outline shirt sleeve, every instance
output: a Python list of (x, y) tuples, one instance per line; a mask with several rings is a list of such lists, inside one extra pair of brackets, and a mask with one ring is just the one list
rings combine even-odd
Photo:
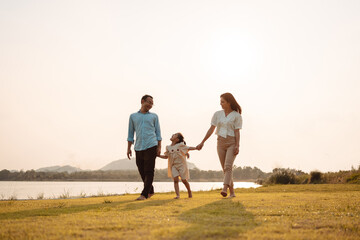
[(132, 142), (134, 142), (134, 134), (135, 130), (133, 121), (131, 115), (129, 118), (128, 134), (128, 136), (127, 141)]
[(160, 126), (159, 119), (157, 115), (156, 114), (155, 123), (155, 130), (157, 141), (161, 141), (162, 140)]
[(237, 129), (242, 129), (242, 117), (239, 113), (235, 118), (234, 128)]
[(217, 114), (218, 116), (217, 112), (215, 112), (211, 120), (211, 125), (216, 126), (217, 126), (218, 122), (218, 119)]
[(180, 151), (184, 154), (187, 154), (189, 151), (189, 147), (187, 145), (183, 144), (182, 143), (179, 147)]

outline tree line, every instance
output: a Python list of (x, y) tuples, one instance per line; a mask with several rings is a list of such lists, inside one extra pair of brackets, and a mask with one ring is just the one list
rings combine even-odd
[[(34, 170), (21, 171), (17, 172), (12, 172), (6, 169), (0, 171), (0, 181), (142, 181), (137, 170), (122, 170), (104, 171), (100, 170), (94, 171), (81, 171), (69, 173), (67, 172), (38, 172)], [(269, 174), (262, 171), (256, 167), (238, 167), (234, 166), (233, 173), (234, 181), (255, 181), (258, 179), (262, 179), (267, 178)], [(219, 171), (208, 170), (208, 171), (196, 169), (190, 169), (190, 177), (192, 181), (223, 181), (223, 172), (219, 170)], [(155, 172), (154, 181), (172, 181), (167, 175), (167, 169), (156, 169)]]
[[(275, 168), (272, 172), (268, 173), (264, 172), (256, 167), (238, 167), (234, 166), (233, 173), (234, 181), (254, 181), (261, 185), (276, 184), (306, 184), (310, 183), (314, 184), (329, 183), (351, 183), (360, 184), (360, 165), (358, 169), (352, 168), (351, 170), (347, 171), (330, 172), (324, 173), (317, 171), (306, 173), (300, 170), (286, 168)], [(5, 169), (0, 172), (0, 181), (119, 181), (140, 182), (141, 180), (140, 176), (137, 170), (122, 170), (104, 171), (100, 170), (94, 171), (82, 171), (69, 173), (67, 172), (38, 172), (33, 170), (14, 172)], [(190, 173), (191, 181), (223, 181), (223, 172), (221, 171), (190, 169)], [(167, 169), (155, 169), (154, 181), (172, 181), (167, 175)]]
[(328, 172), (324, 173), (319, 171), (311, 171), (310, 173), (306, 173), (300, 170), (280, 168), (275, 168), (271, 174), (269, 174), (267, 178), (262, 179), (258, 179), (256, 182), (262, 185), (281, 184), (340, 184), (347, 183), (356, 184), (360, 184), (360, 164), (357, 170), (353, 166), (351, 170), (343, 171), (341, 170), (337, 172)]

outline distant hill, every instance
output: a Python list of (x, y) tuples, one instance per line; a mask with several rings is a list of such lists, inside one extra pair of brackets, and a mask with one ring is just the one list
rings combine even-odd
[[(113, 161), (98, 170), (106, 171), (115, 170), (137, 170), (136, 162), (134, 158), (130, 159), (129, 161), (126, 157), (125, 159), (121, 159), (119, 160)], [(40, 168), (34, 171), (39, 172), (66, 172), (70, 173), (82, 171), (92, 171), (90, 170), (84, 170), (68, 165), (64, 166), (55, 166)], [(189, 169), (198, 169), (195, 165), (194, 163), (188, 162), (187, 161)]]
[(38, 172), (66, 172), (71, 173), (80, 171), (84, 171), (82, 169), (70, 166), (71, 165), (68, 165), (64, 166), (55, 166), (40, 168), (35, 171)]
[[(137, 170), (136, 162), (135, 159), (130, 160), (126, 158), (127, 159), (122, 159), (114, 161), (108, 164), (99, 170), (107, 171), (110, 170)], [(198, 169), (195, 165), (194, 163), (188, 162), (188, 168), (191, 169)]]
[(195, 164), (188, 161), (187, 160), (188, 168), (193, 170), (194, 169), (200, 169), (198, 168), (197, 168)]
[(107, 171), (110, 170), (137, 170), (137, 168), (135, 159), (130, 160), (126, 158), (127, 159), (122, 159), (111, 162), (100, 169), (99, 170)]

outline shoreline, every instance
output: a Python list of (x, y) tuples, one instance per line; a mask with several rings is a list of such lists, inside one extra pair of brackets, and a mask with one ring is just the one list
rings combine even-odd
[[(100, 179), (102, 180), (94, 179), (66, 179), (62, 180), (0, 180), (0, 182), (130, 182), (139, 183), (143, 182), (141, 180), (137, 181), (129, 180), (120, 180), (106, 179), (108, 180)], [(213, 179), (209, 180), (205, 179), (197, 179), (195, 180), (189, 179), (189, 182), (221, 182), (224, 180), (222, 179)], [(232, 181), (237, 182), (251, 182), (256, 183), (257, 179), (249, 179), (241, 180), (235, 179)], [(155, 180), (152, 182), (173, 182), (170, 178), (169, 179), (163, 180)]]
[[(61, 199), (82, 198), (89, 197), (118, 196), (126, 194), (136, 194), (140, 193), (143, 186), (143, 182), (139, 182), (101, 181), (102, 182), (94, 181), (2, 181), (0, 184), (0, 200), (4, 201), (9, 200), (9, 201), (22, 200)], [(222, 188), (224, 182), (190, 182), (191, 188), (193, 192), (205, 191)], [(173, 182), (168, 181), (166, 182), (155, 182), (153, 183), (156, 193), (166, 193), (174, 191)], [(234, 188), (257, 188), (262, 186), (253, 182), (234, 182)], [(180, 191), (184, 191), (186, 190), (184, 186), (180, 185)]]

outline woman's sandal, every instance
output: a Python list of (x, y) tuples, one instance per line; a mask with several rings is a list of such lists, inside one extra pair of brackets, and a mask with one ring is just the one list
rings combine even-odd
[(227, 196), (227, 192), (221, 191), (220, 195), (221, 194), (224, 198), (225, 197)]

